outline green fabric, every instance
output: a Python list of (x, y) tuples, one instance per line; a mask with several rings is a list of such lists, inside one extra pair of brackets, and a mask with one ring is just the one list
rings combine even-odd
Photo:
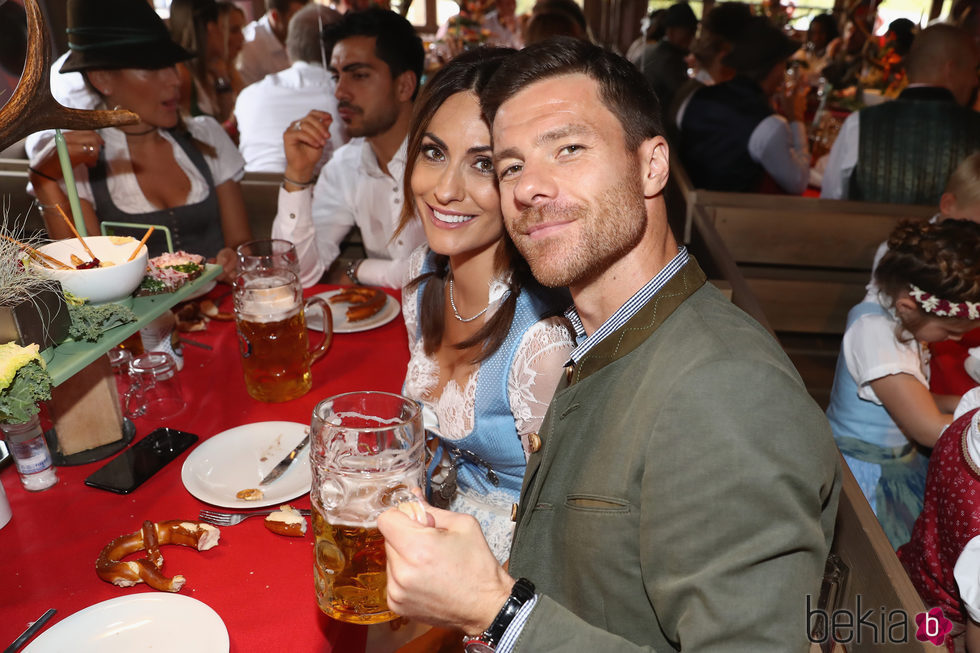
[(847, 198), (853, 200), (937, 206), (952, 171), (961, 160), (980, 147), (980, 121), (974, 112), (949, 101), (900, 99), (861, 110), (860, 115), (858, 162), (850, 179)]
[(561, 382), (540, 431), (543, 447), (529, 459), (511, 554), (510, 573), (531, 579), (542, 594), (518, 640), (515, 651), (694, 651), (727, 653), (807, 650), (805, 596), (816, 599), (833, 530), (839, 487), (839, 460), (825, 416), (806, 392), (797, 372), (770, 335), (711, 286), (693, 260), (622, 328), (587, 354), (570, 376)]
[(888, 448), (852, 438), (838, 436), (836, 440), (841, 452), (845, 455), (880, 466), (881, 474), (875, 490), (875, 514), (892, 547), (896, 549), (910, 540), (913, 526), (923, 508), (929, 457), (922, 455), (912, 443), (900, 447)]

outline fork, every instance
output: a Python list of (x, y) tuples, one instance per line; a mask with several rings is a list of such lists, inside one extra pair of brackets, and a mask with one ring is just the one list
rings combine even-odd
[[(278, 511), (278, 509), (263, 510), (241, 513), (231, 513), (207, 510), (201, 510), (199, 514), (199, 520), (206, 523), (217, 526), (230, 526), (235, 525), (251, 517), (258, 516), (265, 516)], [(298, 512), (304, 516), (308, 516), (312, 513), (307, 509), (303, 509)]]

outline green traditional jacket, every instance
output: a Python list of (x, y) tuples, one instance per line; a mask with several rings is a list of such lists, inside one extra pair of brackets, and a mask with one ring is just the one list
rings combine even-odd
[(815, 606), (835, 519), (840, 482), (839, 460), (825, 415), (807, 393), (800, 377), (773, 338), (711, 285), (693, 258), (629, 322), (589, 351), (560, 384), (541, 429), (542, 448), (530, 457), (521, 495), (509, 573), (532, 580), (541, 594), (514, 648), (519, 652), (717, 651), (726, 653), (807, 650), (806, 599)]

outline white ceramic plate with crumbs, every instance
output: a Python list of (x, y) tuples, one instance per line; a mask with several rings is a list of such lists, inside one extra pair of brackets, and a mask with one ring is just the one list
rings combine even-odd
[[(352, 322), (348, 321), (346, 315), (347, 303), (340, 303), (330, 304), (329, 299), (333, 296), (340, 293), (344, 289), (336, 289), (315, 295), (328, 303), (331, 309), (335, 333), (352, 333), (364, 331), (376, 328), (393, 321), (401, 312), (400, 302), (386, 294), (386, 303), (378, 313), (366, 319)], [(315, 307), (308, 311), (306, 316), (308, 329), (319, 331), (323, 330), (322, 318), (319, 308)]]
[(243, 425), (219, 433), (197, 445), (183, 464), (181, 476), (185, 488), (196, 498), (216, 506), (243, 509), (279, 505), (309, 492), (313, 483), (309, 456), (310, 447), (306, 446), (279, 479), (262, 488), (263, 494), (261, 499), (249, 501), (236, 497), (240, 491), (260, 487), (259, 482), (307, 435), (309, 424), (283, 421), (269, 421)]
[[(69, 616), (42, 633), (24, 649), (24, 653), (133, 653), (143, 651), (166, 653), (226, 653), (231, 649), (226, 626), (218, 614), (207, 604), (184, 595), (159, 592), (150, 592), (114, 598), (92, 605)], [(173, 637), (176, 632), (187, 633), (187, 637)]]

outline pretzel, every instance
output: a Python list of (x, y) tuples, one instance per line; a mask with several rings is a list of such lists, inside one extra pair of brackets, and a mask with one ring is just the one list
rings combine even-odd
[(352, 305), (346, 309), (347, 321), (354, 322), (366, 319), (380, 312), (387, 302), (387, 295), (380, 289), (361, 286), (352, 286), (341, 291), (328, 299), (332, 303), (346, 302)]
[[(103, 580), (121, 587), (128, 587), (144, 582), (155, 590), (178, 592), (187, 580), (180, 574), (169, 579), (159, 571), (164, 559), (158, 545), (177, 544), (194, 547), (200, 551), (208, 550), (218, 544), (220, 533), (218, 529), (207, 524), (177, 520), (154, 523), (146, 520), (138, 531), (115, 538), (102, 550), (96, 562), (96, 573)], [(124, 562), (124, 557), (141, 550), (146, 550), (146, 557), (137, 560)]]
[(264, 523), (265, 527), (272, 532), (280, 535), (298, 537), (302, 537), (306, 534), (307, 526), (306, 519), (294, 508), (290, 504), (281, 505), (278, 511), (271, 513), (265, 518)]

